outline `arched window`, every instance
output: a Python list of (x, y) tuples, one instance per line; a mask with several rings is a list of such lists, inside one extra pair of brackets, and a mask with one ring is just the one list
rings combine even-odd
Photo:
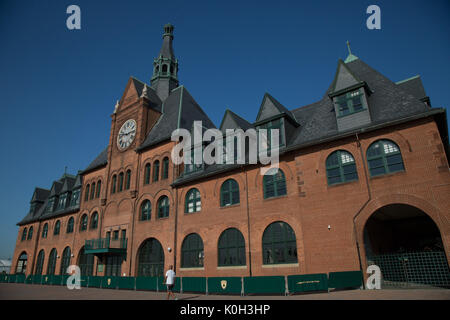
[(70, 266), (71, 250), (69, 247), (66, 247), (63, 252), (60, 269), (60, 275), (64, 275), (68, 274), (67, 269)]
[(100, 197), (101, 189), (101, 181), (100, 179), (97, 183), (97, 185), (96, 198), (99, 198)]
[(145, 166), (144, 180), (144, 184), (148, 184), (150, 183), (151, 171), (151, 167), (150, 163), (147, 163)]
[(55, 273), (56, 262), (57, 256), (57, 252), (55, 248), (53, 248), (50, 253), (49, 258), (47, 269), (47, 275), (54, 275)]
[(166, 156), (163, 160), (163, 164), (162, 179), (167, 179), (169, 174), (169, 158), (167, 157)]
[(240, 203), (239, 185), (238, 184), (234, 179), (228, 179), (222, 184), (220, 192), (220, 204), (222, 207)]
[(123, 185), (124, 175), (122, 171), (119, 175), (119, 186), (118, 190), (119, 192), (123, 191)]
[(80, 224), (80, 231), (84, 231), (87, 230), (88, 222), (88, 218), (87, 214), (84, 214), (81, 219)]
[(39, 253), (37, 259), (35, 273), (37, 275), (42, 275), (44, 259), (45, 259), (45, 254), (43, 248)]
[(60, 231), (60, 220), (57, 220), (55, 224), (54, 231), (54, 235), (59, 235)]
[(167, 64), (163, 64), (162, 69), (162, 73), (164, 76), (167, 72), (168, 68)]
[(264, 198), (278, 197), (279, 196), (286, 195), (287, 192), (286, 187), (286, 183), (285, 176), (282, 170), (276, 168), (272, 168), (265, 174), (263, 178)]
[(389, 140), (378, 140), (370, 145), (367, 151), (367, 158), (369, 170), (371, 176), (376, 176), (400, 171), (404, 171), (404, 166), (402, 156), (399, 147), (393, 142)]
[(245, 241), (243, 235), (238, 229), (234, 228), (227, 229), (220, 235), (218, 243), (218, 266), (239, 266), (246, 265), (245, 245)]
[(159, 241), (153, 238), (145, 240), (145, 241), (139, 250), (138, 257), (138, 276), (149, 277), (164, 276), (164, 251)]
[(187, 235), (183, 241), (181, 251), (181, 267), (186, 268), (203, 267), (204, 261), (204, 251), (203, 242), (200, 236), (195, 233)]
[(295, 233), (291, 227), (286, 223), (279, 221), (271, 224), (265, 229), (262, 240), (263, 254), (263, 264), (274, 264), (297, 263), (297, 250)]
[(186, 195), (185, 202), (185, 212), (188, 213), (196, 212), (201, 211), (201, 198), (200, 193), (197, 188), (193, 188), (188, 191)]
[(159, 198), (158, 203), (158, 218), (160, 218), (169, 217), (169, 213), (170, 207), (169, 200), (167, 196), (163, 196)]
[(89, 200), (89, 194), (90, 186), (88, 183), (85, 188), (85, 196), (84, 200), (85, 202)]
[(114, 174), (112, 178), (112, 183), (111, 192), (113, 195), (116, 191), (117, 177), (116, 174), (115, 176)]
[(149, 200), (146, 200), (142, 203), (141, 207), (141, 211), (140, 220), (144, 221), (146, 220), (150, 220), (151, 218), (151, 203)]
[(83, 247), (80, 253), (78, 267), (79, 265), (81, 276), (91, 276), (93, 275), (94, 255), (95, 254), (86, 254), (85, 252), (85, 248)]
[(27, 234), (27, 230), (26, 226), (23, 230), (22, 235), (21, 241), (22, 241), (26, 240)]
[(96, 212), (94, 212), (91, 217), (90, 228), (91, 230), (96, 229), (97, 229), (98, 225), (98, 213)]
[(159, 160), (156, 160), (153, 165), (154, 166), (153, 171), (153, 181), (155, 182), (159, 180)]
[(339, 150), (330, 154), (326, 160), (326, 164), (327, 180), (329, 185), (357, 180), (358, 178), (355, 161), (353, 157), (348, 151)]
[(131, 170), (127, 170), (126, 173), (126, 178), (125, 189), (128, 190), (130, 189), (131, 179)]
[(26, 272), (27, 260), (27, 256), (26, 252), (22, 252), (18, 259), (16, 270), (16, 274), (23, 274)]
[(95, 195), (95, 190), (96, 192), (95, 187), (96, 185), (94, 181), (91, 186), (91, 193), (90, 198), (91, 200), (94, 199)]
[(73, 232), (74, 224), (74, 218), (72, 217), (70, 217), (68, 221), (66, 232), (67, 233), (71, 233)]
[(45, 222), (42, 233), (42, 238), (47, 238), (48, 230), (48, 224), (46, 223)]
[(29, 228), (27, 240), (31, 240), (32, 239), (33, 231), (33, 227), (32, 226)]

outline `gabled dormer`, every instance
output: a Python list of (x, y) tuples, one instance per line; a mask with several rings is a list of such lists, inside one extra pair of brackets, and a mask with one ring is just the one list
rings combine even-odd
[(67, 205), (70, 207), (78, 207), (80, 204), (80, 197), (82, 185), (82, 177), (80, 173), (81, 172), (79, 172), (76, 177), (73, 185), (69, 204)]
[(55, 181), (52, 186), (51, 191), (50, 189), (50, 194), (48, 198), (47, 205), (45, 209), (45, 213), (51, 213), (55, 210), (58, 199), (58, 196), (62, 187), (62, 183)]
[(299, 125), (293, 113), (290, 111), (274, 98), (270, 94), (266, 93), (261, 104), (255, 123), (253, 125), (257, 130), (262, 129), (267, 129), (267, 143), (271, 144), (271, 129), (279, 129), (279, 144), (280, 148), (285, 147), (293, 136), (294, 131)]
[(45, 189), (39, 188), (35, 188), (32, 198), (30, 202), (30, 209), (29, 213), (33, 216), (37, 213), (39, 209), (44, 203), (50, 192), (50, 191)]
[(60, 181), (62, 181), (63, 185), (60, 191), (59, 197), (58, 199), (58, 203), (56, 207), (56, 211), (60, 211), (65, 210), (68, 205), (70, 201), (70, 197), (74, 182), (75, 182), (75, 177), (67, 174), (64, 174)]
[[(239, 151), (238, 145), (240, 142), (237, 134), (237, 130), (242, 130), (244, 134), (248, 129), (253, 128), (252, 124), (235, 113), (228, 109), (226, 109), (225, 113), (222, 120), (219, 128), (223, 135), (223, 163), (234, 163), (237, 161), (239, 164), (238, 158), (242, 152), (241, 158), (241, 162), (245, 163), (246, 155), (246, 147)], [(233, 153), (227, 160), (227, 145), (230, 146), (234, 145), (234, 151), (229, 150)], [(244, 140), (244, 147), (246, 143)]]
[(346, 64), (358, 59), (358, 58), (349, 52), (349, 57), (347, 57), (346, 62), (339, 59), (335, 76), (328, 95), (333, 102), (336, 116), (337, 126), (339, 131), (344, 131), (363, 126), (371, 122), (370, 111), (367, 101), (367, 97), (371, 92), (365, 81), (363, 81), (356, 76)]

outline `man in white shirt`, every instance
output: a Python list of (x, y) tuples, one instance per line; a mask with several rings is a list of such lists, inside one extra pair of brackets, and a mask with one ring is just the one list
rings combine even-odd
[(170, 264), (169, 269), (166, 273), (165, 278), (164, 284), (165, 283), (167, 287), (168, 296), (167, 294), (167, 300), (169, 299), (171, 295), (176, 300), (174, 293), (172, 291), (174, 286), (176, 273), (173, 271), (173, 266), (171, 265)]

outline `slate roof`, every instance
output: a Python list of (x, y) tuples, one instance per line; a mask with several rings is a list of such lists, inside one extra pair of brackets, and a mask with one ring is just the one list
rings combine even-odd
[(427, 97), (423, 84), (419, 75), (416, 76), (405, 80), (404, 80), (397, 82), (396, 81), (397, 86), (406, 92), (410, 93), (411, 94), (418, 99), (422, 99), (427, 98)]
[(232, 111), (228, 109), (226, 109), (225, 113), (220, 126), (220, 130), (224, 132), (228, 129), (241, 129), (245, 131), (246, 130), (252, 127), (252, 124), (238, 115)]

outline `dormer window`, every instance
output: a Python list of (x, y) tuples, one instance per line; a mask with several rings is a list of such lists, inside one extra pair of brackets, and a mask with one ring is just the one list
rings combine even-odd
[(343, 116), (355, 113), (364, 110), (364, 107), (362, 99), (363, 93), (361, 87), (360, 89), (346, 93), (337, 97), (335, 101), (338, 107), (338, 116)]
[(57, 207), (57, 211), (60, 210), (61, 210), (65, 209), (68, 195), (67, 193), (63, 193), (59, 198), (58, 206)]
[(262, 141), (261, 147), (262, 145), (263, 150), (270, 150), (272, 146), (272, 136), (274, 133), (273, 129), (274, 130), (278, 130), (279, 142), (278, 140), (279, 147), (284, 146), (285, 142), (284, 135), (284, 123), (283, 118), (280, 118), (275, 120), (269, 121), (257, 127), (258, 130), (262, 129), (266, 129), (267, 137), (266, 135), (267, 141)]
[(34, 213), (34, 212), (36, 208), (36, 204), (34, 201), (32, 204), (31, 202), (30, 209), (30, 213)]
[(55, 203), (56, 201), (56, 197), (53, 197), (49, 199), (47, 205), (46, 209), (46, 213), (50, 213), (53, 212)]
[(70, 207), (79, 205), (80, 201), (80, 189), (73, 190), (70, 202)]

